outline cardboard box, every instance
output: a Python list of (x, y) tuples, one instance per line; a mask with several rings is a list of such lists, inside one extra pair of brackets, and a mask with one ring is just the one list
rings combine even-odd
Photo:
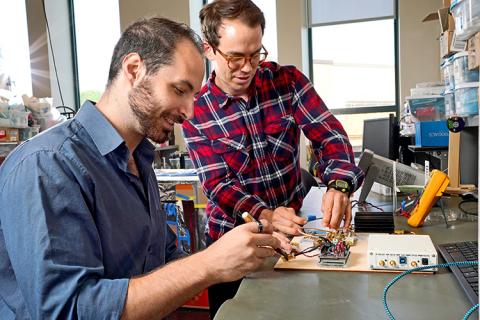
[(18, 142), (19, 140), (19, 129), (15, 128), (0, 128), (0, 142)]
[(419, 122), (415, 123), (415, 127), (416, 131), (415, 136), (415, 145), (423, 147), (439, 147), (448, 146), (449, 138), (449, 132), (445, 121), (427, 121), (425, 122)]
[[(184, 200), (191, 200), (196, 201), (196, 203), (202, 204), (206, 204), (208, 200), (204, 194), (201, 186), (199, 182), (198, 184), (178, 184), (175, 186), (177, 199), (178, 198)], [(196, 193), (197, 194), (199, 199), (195, 199), (195, 198)], [(194, 189), (197, 188), (197, 190)]]
[(473, 37), (468, 40), (467, 48), (468, 54), (468, 69), (470, 70), (477, 69), (480, 65), (480, 32), (476, 33)]
[(453, 32), (455, 29), (455, 22), (453, 17), (449, 12), (449, 7), (444, 7), (435, 12), (430, 13), (421, 21), (424, 22), (438, 20), (439, 20), (440, 26), (440, 33), (445, 33), (443, 32), (449, 31)]
[(453, 32), (451, 31), (447, 31), (443, 33), (442, 33), (439, 39), (440, 45), (440, 58), (444, 58), (449, 56), (454, 53), (451, 50), (451, 45), (453, 37)]

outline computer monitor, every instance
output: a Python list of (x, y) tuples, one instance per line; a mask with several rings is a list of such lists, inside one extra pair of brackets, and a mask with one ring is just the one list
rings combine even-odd
[(372, 151), (377, 155), (393, 160), (398, 159), (398, 139), (399, 133), (396, 119), (394, 115), (390, 114), (388, 118), (384, 118), (368, 119), (364, 120), (363, 135), (363, 146), (362, 150), (368, 149)]
[[(358, 166), (362, 169), (365, 174), (365, 178), (359, 198), (359, 202), (364, 202), (368, 195), (374, 182), (390, 187), (393, 187), (393, 165), (394, 161), (384, 157), (377, 155), (373, 152), (371, 150), (365, 149), (360, 157)], [(396, 183), (398, 186), (405, 185), (424, 185), (425, 181), (424, 173), (409, 166), (396, 162)]]

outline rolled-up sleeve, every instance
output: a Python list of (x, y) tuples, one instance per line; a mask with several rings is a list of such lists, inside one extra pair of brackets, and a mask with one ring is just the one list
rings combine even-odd
[(348, 138), (347, 134), (341, 124), (327, 108), (323, 101), (316, 92), (311, 82), (300, 72), (295, 68), (289, 67), (292, 79), (293, 103), (295, 111), (294, 117), (296, 122), (303, 131), (305, 135), (312, 143), (313, 151), (319, 165), (317, 169), (318, 175), (326, 185), (330, 180), (340, 179), (350, 182), (353, 190), (357, 190), (361, 185), (364, 178), (364, 174), (360, 168), (355, 165), (353, 150)]
[[(4, 248), (14, 274), (18, 292), (23, 299), (31, 318), (39, 319), (52, 318), (71, 319), (75, 318), (84, 319), (96, 318), (107, 319), (119, 319), (123, 310), (127, 292), (129, 279), (107, 279), (104, 275), (102, 247), (90, 205), (92, 195), (89, 191), (87, 174), (75, 160), (53, 151), (39, 151), (16, 161), (15, 165), (4, 168), (0, 176), (0, 219), (3, 236)], [(8, 275), (0, 275), (0, 286), (12, 283), (12, 279), (3, 278)], [(7, 305), (14, 305), (15, 301), (8, 301), (9, 297), (3, 297)]]

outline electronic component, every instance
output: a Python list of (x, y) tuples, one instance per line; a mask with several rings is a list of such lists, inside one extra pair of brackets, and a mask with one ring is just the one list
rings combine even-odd
[[(407, 270), (422, 266), (435, 265), (438, 261), (437, 253), (429, 235), (399, 235), (377, 234), (370, 234), (368, 240), (368, 248), (367, 252), (369, 264), (371, 269), (391, 270)], [(426, 269), (426, 271), (437, 271), (436, 267), (431, 269)]]
[(308, 257), (314, 257), (318, 256), (319, 260), (319, 264), (326, 266), (345, 266), (348, 260), (350, 253), (350, 246), (354, 245), (356, 241), (355, 233), (351, 230), (346, 231), (340, 230), (329, 230), (314, 228), (304, 228), (302, 233), (304, 237), (300, 243), (294, 242), (291, 243), (293, 249), (291, 255), (289, 255), (288, 260), (291, 260), (300, 255), (304, 255)]
[(392, 212), (383, 212), (357, 212), (355, 215), (354, 220), (355, 232), (363, 232), (392, 233), (394, 230), (394, 220)]
[(407, 221), (408, 224), (413, 227), (418, 227), (422, 225), (426, 217), (435, 203), (443, 194), (450, 182), (449, 177), (444, 173), (438, 170), (432, 170), (431, 174), (431, 178), (426, 186), (424, 191), (419, 201), (413, 210), (410, 217)]
[(319, 261), (320, 265), (326, 266), (330, 266), (341, 267), (345, 266), (349, 257), (350, 253), (350, 252), (349, 248), (348, 248), (336, 254), (332, 254), (330, 253), (322, 254), (322, 252), (319, 256)]

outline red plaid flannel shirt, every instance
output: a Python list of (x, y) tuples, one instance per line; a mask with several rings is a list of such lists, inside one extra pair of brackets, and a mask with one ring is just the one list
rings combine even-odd
[(195, 103), (194, 118), (183, 125), (183, 131), (190, 156), (197, 171), (204, 191), (208, 199), (207, 210), (208, 222), (207, 229), (210, 237), (215, 240), (236, 225), (243, 223), (236, 213), (247, 211), (257, 218), (263, 209), (289, 206), (298, 211), (306, 194), (301, 179), (299, 156), (300, 130), (311, 141), (314, 153), (319, 163), (318, 176), (326, 183), (335, 179), (340, 179), (350, 182), (355, 191), (361, 184), (363, 179), (363, 172), (354, 165), (354, 156), (347, 135), (338, 120), (332, 115), (314, 89), (310, 81), (293, 66), (281, 66), (272, 62), (264, 62), (257, 70), (249, 102), (237, 97), (230, 96), (217, 87), (214, 82), (215, 76), (214, 72), (199, 94)]

